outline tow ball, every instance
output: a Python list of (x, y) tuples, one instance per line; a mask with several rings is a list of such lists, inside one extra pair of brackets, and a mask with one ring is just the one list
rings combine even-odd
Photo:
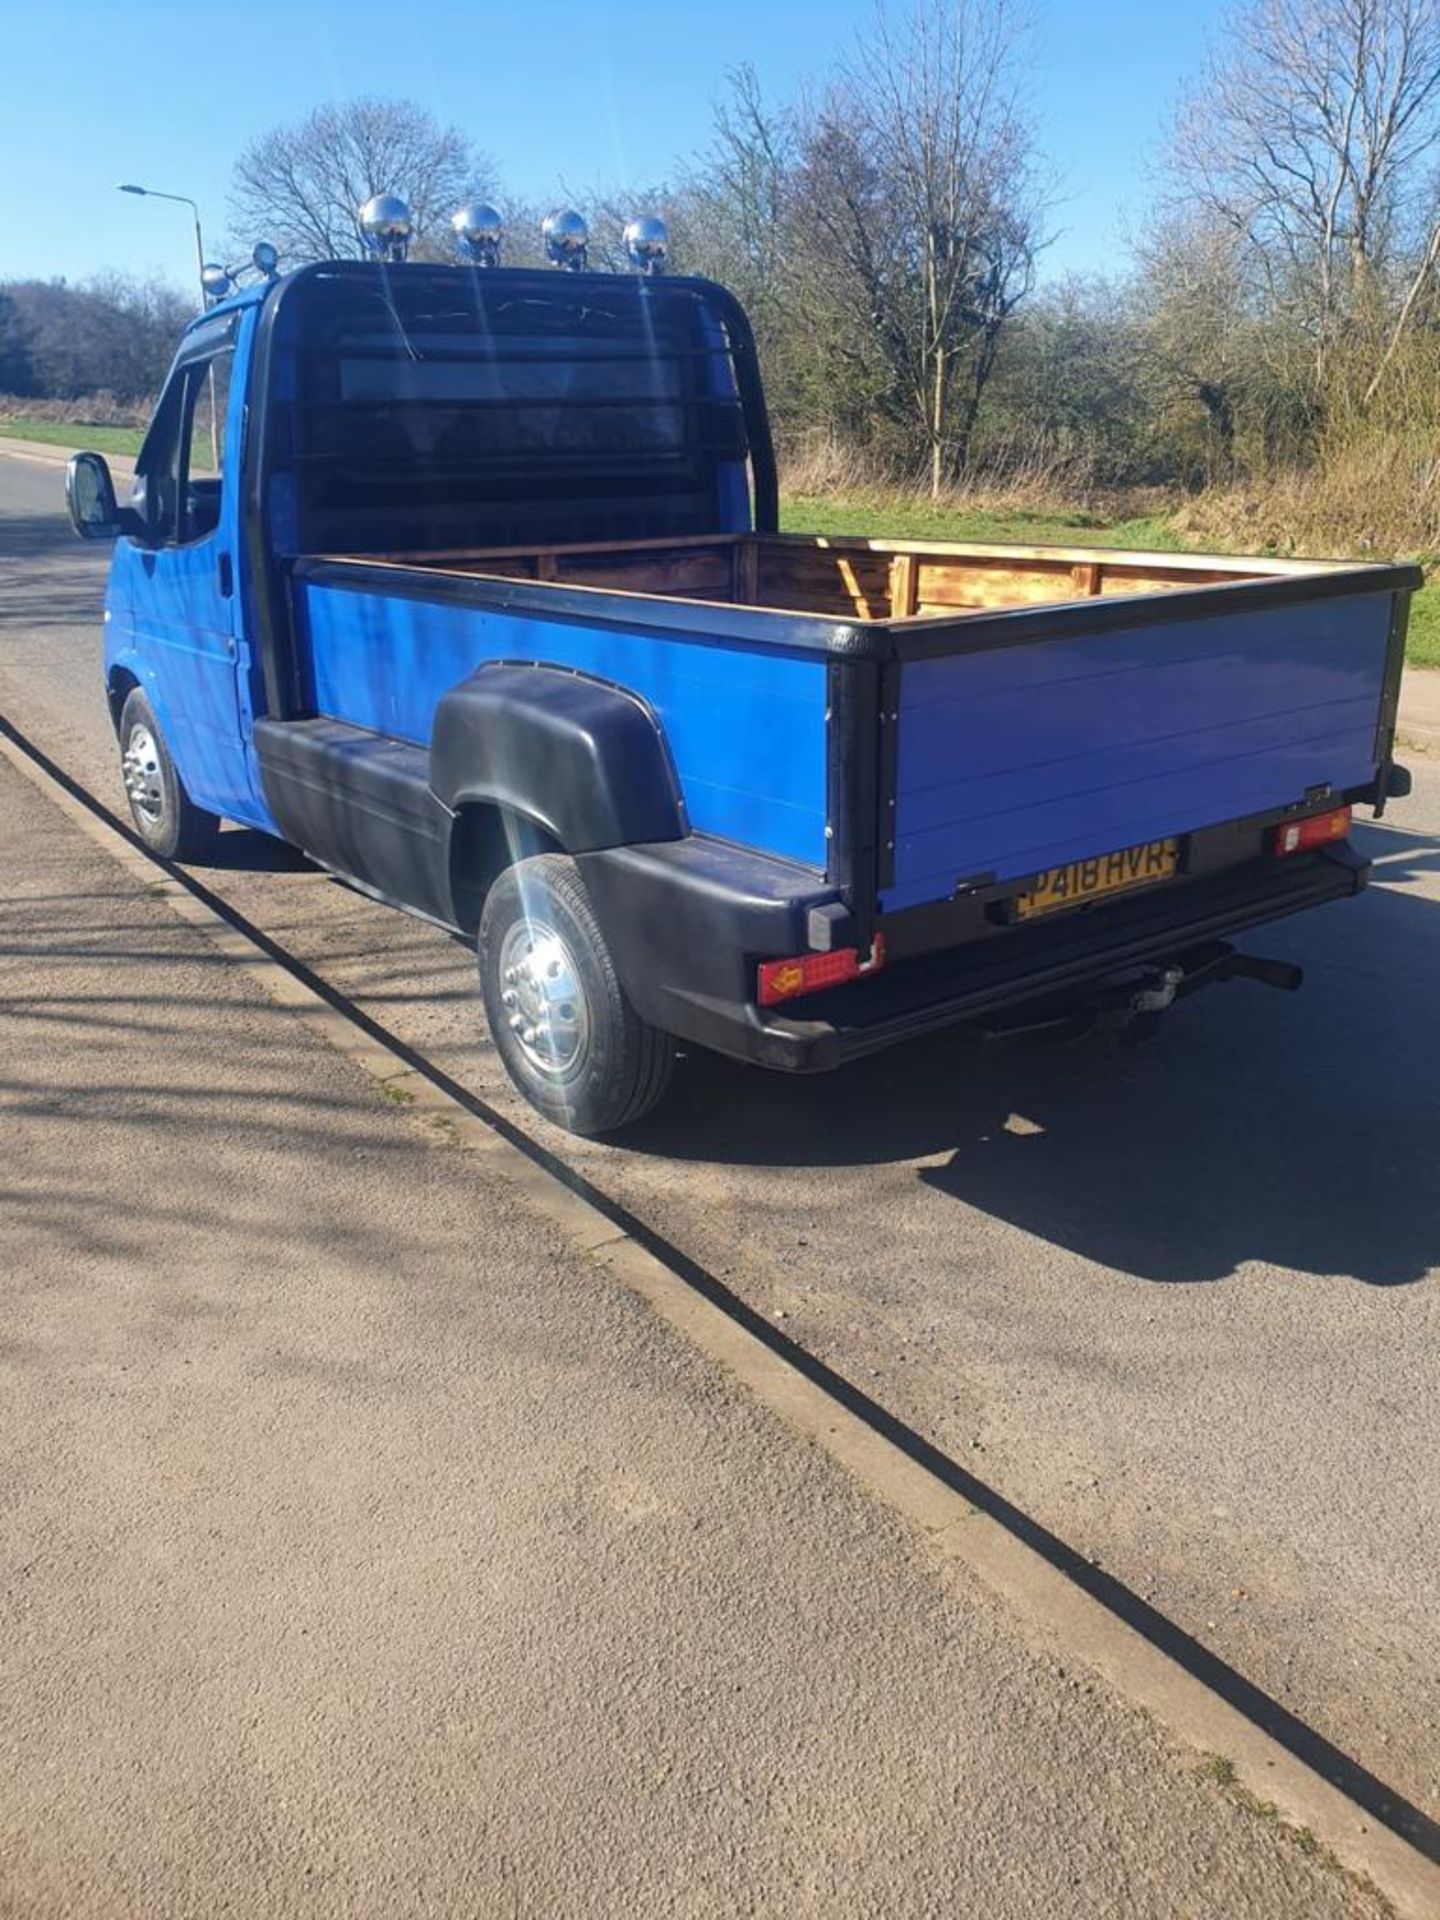
[(1241, 977), (1283, 991), (1296, 991), (1303, 983), (1303, 969), (1287, 962), (1237, 952), (1225, 942), (1212, 942), (1172, 956), (1160, 964), (1069, 996), (1052, 996), (1015, 1009), (984, 1027), (985, 1038), (996, 1041), (1043, 1033), (1062, 1038), (1079, 1038), (1098, 1029), (1116, 1034), (1126, 1042), (1142, 1041), (1156, 1030), (1164, 1013), (1176, 1002), (1203, 987)]
[(1136, 1015), (1156, 1015), (1171, 1007), (1185, 979), (1183, 968), (1170, 965), (1151, 978), (1151, 982), (1134, 993), (1130, 999), (1129, 1010)]
[(1097, 1010), (1103, 1025), (1121, 1030), (1127, 1038), (1142, 1038), (1154, 1031), (1161, 1015), (1180, 999), (1204, 986), (1242, 977), (1282, 991), (1296, 991), (1303, 983), (1303, 969), (1289, 963), (1237, 952), (1226, 943), (1216, 943), (1180, 956), (1143, 976), (1138, 984), (1133, 981), (1114, 990), (1113, 995), (1103, 996)]

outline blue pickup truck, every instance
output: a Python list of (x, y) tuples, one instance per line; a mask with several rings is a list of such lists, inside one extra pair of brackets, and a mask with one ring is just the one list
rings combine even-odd
[(203, 860), (223, 819), (277, 834), (356, 887), (473, 939), (489, 1028), (510, 1075), (537, 1109), (576, 1132), (610, 1134), (647, 1113), (665, 1088), (678, 1042), (789, 1072), (829, 1069), (886, 1045), (960, 1024), (1021, 1025), (1098, 1009), (1137, 1017), (1237, 972), (1289, 986), (1295, 971), (1234, 950), (1236, 932), (1360, 890), (1368, 867), (1347, 842), (1351, 811), (1407, 789), (1391, 751), (1413, 568), (779, 534), (775, 461), (752, 333), (733, 296), (701, 278), (372, 260), (308, 265), (224, 297), (186, 330), (121, 506), (99, 456), (75, 456), (67, 490), (76, 531), (117, 541), (106, 601), (105, 682), (136, 830), (162, 856)]

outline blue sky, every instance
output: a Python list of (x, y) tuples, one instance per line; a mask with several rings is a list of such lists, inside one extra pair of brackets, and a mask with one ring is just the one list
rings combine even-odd
[[(778, 99), (824, 68), (826, 49), (852, 40), (873, 16), (873, 0), (738, 0), (701, 6), (672, 0), (534, 0), (498, 6), (483, 0), (289, 0), (247, 0), (212, 8), (151, 0), (0, 0), (0, 173), (23, 212), (0, 240), (0, 277), (83, 275), (102, 267), (192, 282), (193, 240), (185, 209), (115, 193), (121, 179), (189, 195), (200, 203), (207, 234), (224, 230), (230, 164), (250, 135), (327, 99), (366, 91), (407, 95), (468, 130), (518, 196), (544, 201), (568, 184), (657, 180), (704, 141), (726, 67), (749, 59)], [(1125, 230), (1145, 209), (1152, 167), (1176, 93), (1220, 21), (1220, 0), (1029, 0), (1035, 25), (1029, 93), (1060, 196), (1046, 273), (1104, 270), (1122, 259)]]

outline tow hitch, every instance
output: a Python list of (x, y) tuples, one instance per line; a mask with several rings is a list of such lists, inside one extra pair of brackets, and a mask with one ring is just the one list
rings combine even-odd
[(1039, 1000), (985, 1025), (986, 1040), (1000, 1040), (1044, 1032), (1075, 1039), (1097, 1029), (1115, 1032), (1128, 1039), (1142, 1039), (1155, 1030), (1162, 1014), (1172, 1005), (1200, 988), (1232, 979), (1249, 979), (1281, 991), (1294, 992), (1303, 984), (1303, 969), (1290, 963), (1238, 952), (1226, 942), (1211, 942), (1066, 999)]
[(1172, 966), (1163, 969), (1151, 977), (1151, 983), (1140, 988), (1131, 995), (1127, 1011), (1137, 1015), (1158, 1014), (1168, 1009), (1173, 1003), (1185, 980), (1185, 973), (1180, 967)]

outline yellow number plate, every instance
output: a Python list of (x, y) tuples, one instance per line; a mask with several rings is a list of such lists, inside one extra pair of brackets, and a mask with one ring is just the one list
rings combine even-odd
[(1037, 876), (1030, 888), (1015, 899), (1016, 918), (1024, 919), (1078, 905), (1100, 896), (1121, 892), (1172, 878), (1178, 870), (1179, 840), (1172, 837), (1049, 870)]

